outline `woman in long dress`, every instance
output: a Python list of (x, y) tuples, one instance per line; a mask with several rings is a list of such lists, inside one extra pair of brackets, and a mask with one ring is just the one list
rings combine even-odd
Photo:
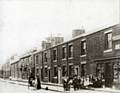
[(36, 81), (37, 82), (36, 89), (41, 89), (41, 84), (39, 76), (37, 76)]

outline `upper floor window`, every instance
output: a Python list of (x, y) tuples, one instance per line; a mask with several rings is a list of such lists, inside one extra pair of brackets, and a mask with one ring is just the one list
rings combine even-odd
[(69, 57), (73, 57), (73, 45), (69, 45)]
[(29, 56), (26, 60), (29, 64)]
[(85, 55), (86, 53), (86, 41), (81, 41), (81, 55)]
[(36, 55), (36, 64), (38, 64), (38, 55)]
[(44, 53), (44, 57), (46, 63), (47, 61), (47, 53)]
[(57, 50), (55, 50), (57, 49), (53, 50), (53, 60), (57, 60)]
[(66, 56), (66, 47), (62, 47), (62, 58), (64, 59)]
[(112, 49), (112, 32), (108, 32), (110, 33), (106, 33), (105, 36), (105, 49), (107, 50), (108, 49)]

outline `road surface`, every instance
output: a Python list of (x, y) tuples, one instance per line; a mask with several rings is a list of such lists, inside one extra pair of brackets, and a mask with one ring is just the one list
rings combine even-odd
[(28, 87), (26, 86), (21, 85), (13, 83), (8, 82), (5, 80), (0, 80), (0, 93), (115, 93), (117, 92), (112, 92), (108, 91), (110, 92), (106, 91), (105, 92), (103, 91), (98, 91), (86, 90), (82, 90), (76, 91), (72, 90), (68, 92), (60, 92), (48, 90), (40, 89), (41, 90), (36, 90), (33, 88), (28, 89)]
[(42, 90), (36, 90), (32, 88), (28, 89), (28, 88), (29, 87), (20, 85), (9, 83), (10, 82), (0, 81), (0, 93), (59, 93), (57, 92), (46, 90), (40, 89)]

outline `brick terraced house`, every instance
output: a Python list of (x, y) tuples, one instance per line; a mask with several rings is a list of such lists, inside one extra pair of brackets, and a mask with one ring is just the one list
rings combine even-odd
[[(43, 50), (35, 52), (32, 55), (21, 58), (20, 58), (19, 62), (12, 63), (11, 65), (11, 69), (12, 73), (16, 72), (17, 70), (13, 71), (13, 67), (15, 68), (13, 65), (18, 63), (23, 64), (24, 68), (23, 70), (18, 70), (21, 71), (22, 73), (20, 78), (27, 79), (28, 72), (27, 73), (23, 72), (22, 71), (25, 71), (25, 67), (26, 67), (26, 71), (29, 71), (33, 73), (34, 77), (35, 75), (39, 75), (40, 79), (45, 82), (62, 83), (62, 81), (63, 77), (67, 76), (72, 77), (75, 75), (80, 76), (84, 76), (92, 74), (93, 75), (101, 77), (105, 80), (105, 86), (110, 87), (114, 84), (115, 85), (119, 85), (120, 83), (120, 25), (118, 24), (119, 25), (114, 25), (103, 29), (97, 30), (93, 32), (93, 31), (89, 33), (83, 33), (78, 36), (75, 37), (70, 40), (53, 46)], [(28, 57), (32, 58), (31, 59), (31, 64), (34, 64), (28, 66)], [(24, 61), (20, 61), (24, 59)], [(18, 66), (20, 65), (15, 65)]]

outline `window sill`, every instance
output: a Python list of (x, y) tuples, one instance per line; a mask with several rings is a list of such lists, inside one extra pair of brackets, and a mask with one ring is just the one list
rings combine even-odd
[(45, 79), (48, 79), (47, 75), (46, 77), (45, 75)]
[(85, 55), (81, 55), (80, 57), (86, 57), (86, 53)]
[(62, 61), (66, 60), (66, 58), (63, 58)]
[(112, 52), (112, 49), (108, 49), (103, 51), (105, 52), (103, 53)]
[(57, 79), (57, 76), (52, 77), (55, 79)]
[(86, 61), (82, 61), (81, 64), (86, 64), (87, 62)]
[(73, 57), (69, 57), (68, 59), (73, 59)]
[(53, 62), (57, 62), (57, 60), (53, 60)]
[(37, 66), (40, 64), (35, 64)]

